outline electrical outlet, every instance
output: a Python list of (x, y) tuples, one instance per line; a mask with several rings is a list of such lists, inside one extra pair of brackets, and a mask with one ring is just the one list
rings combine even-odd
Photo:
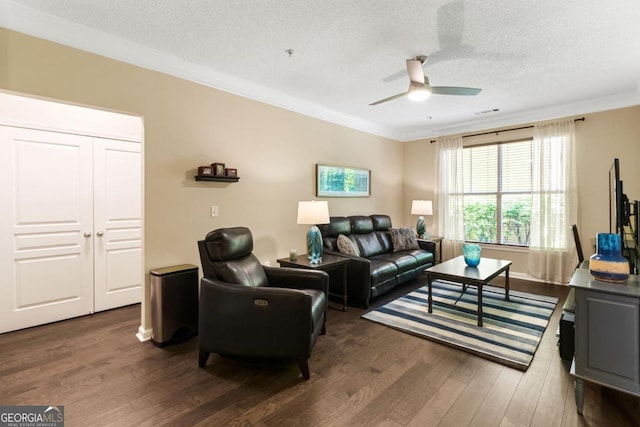
[(216, 205), (212, 205), (211, 208), (211, 218), (218, 217), (219, 213), (218, 206)]

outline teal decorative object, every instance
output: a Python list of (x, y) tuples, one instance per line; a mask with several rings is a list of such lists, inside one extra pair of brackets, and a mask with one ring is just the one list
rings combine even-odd
[(327, 201), (299, 201), (298, 206), (297, 224), (303, 224), (312, 225), (307, 234), (306, 240), (308, 257), (311, 264), (319, 264), (322, 260), (323, 245), (321, 231), (315, 224), (328, 224), (330, 220)]
[(479, 264), (481, 257), (481, 249), (480, 245), (476, 244), (463, 244), (463, 255), (465, 263), (470, 267), (475, 267)]
[(597, 253), (591, 256), (590, 261), (590, 273), (598, 280), (613, 282), (623, 282), (628, 279), (630, 270), (628, 260), (621, 255), (621, 238), (619, 234), (609, 233), (599, 233), (596, 235), (597, 243)]
[(323, 248), (321, 232), (317, 226), (313, 225), (310, 229), (307, 235), (307, 251), (309, 260), (311, 264), (316, 264), (322, 262), (322, 256)]
[(412, 200), (411, 214), (415, 215), (419, 215), (416, 226), (416, 233), (419, 238), (428, 238), (428, 234), (426, 230), (426, 226), (423, 214), (424, 215), (433, 215), (433, 204), (431, 200)]
[(416, 228), (416, 232), (419, 237), (422, 238), (426, 237), (425, 235), (426, 231), (426, 227), (425, 223), (424, 218), (423, 216), (419, 216), (417, 221)]

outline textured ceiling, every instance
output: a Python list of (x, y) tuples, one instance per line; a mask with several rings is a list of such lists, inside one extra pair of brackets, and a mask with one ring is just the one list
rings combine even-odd
[[(408, 140), (640, 104), (640, 0), (619, 0), (615, 2), (584, 0), (495, 1), (327, 0), (197, 0), (183, 1), (161, 0), (0, 0), (0, 25), (34, 35), (179, 76), (316, 117), (399, 140)], [(404, 98), (371, 107), (369, 103), (407, 90), (408, 78), (404, 72), (405, 60), (423, 54), (429, 57), (424, 69), (433, 86), (465, 86), (483, 88), (476, 97), (434, 95), (420, 104)]]

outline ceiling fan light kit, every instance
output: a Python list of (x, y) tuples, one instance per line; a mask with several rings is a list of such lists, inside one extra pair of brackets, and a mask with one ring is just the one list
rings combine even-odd
[(421, 102), (427, 99), (431, 96), (431, 91), (427, 86), (417, 87), (415, 86), (410, 88), (407, 95), (408, 99), (414, 102)]

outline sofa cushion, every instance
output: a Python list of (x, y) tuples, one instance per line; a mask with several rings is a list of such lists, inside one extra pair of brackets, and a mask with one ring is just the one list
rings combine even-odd
[(371, 218), (368, 216), (350, 216), (349, 218), (351, 225), (351, 234), (362, 234), (369, 233), (373, 231), (373, 224)]
[(379, 284), (395, 278), (398, 273), (398, 269), (396, 265), (392, 262), (387, 260), (381, 259), (370, 259), (370, 273), (371, 287), (376, 286)]
[(351, 227), (349, 219), (345, 217), (331, 216), (329, 224), (319, 224), (317, 225), (320, 230), (322, 235), (324, 238), (331, 237), (337, 238), (340, 234), (349, 235), (351, 232)]
[(374, 231), (374, 233), (377, 237), (380, 242), (382, 249), (384, 253), (392, 253), (393, 251), (393, 246), (390, 233), (387, 229), (387, 231)]
[(416, 258), (410, 254), (405, 252), (401, 253), (396, 252), (392, 253), (387, 253), (374, 256), (369, 260), (384, 260), (389, 261), (394, 263), (398, 269), (398, 274), (403, 273), (408, 271), (415, 270), (418, 266), (418, 262)]
[(359, 248), (360, 256), (368, 258), (368, 257), (379, 254), (384, 252), (384, 249), (380, 241), (377, 237), (375, 233), (370, 232), (365, 234), (356, 234), (352, 235), (353, 240), (357, 243)]
[(419, 249), (419, 247), (415, 234), (412, 229), (406, 228), (399, 228), (397, 229), (391, 229), (390, 231), (394, 252), (402, 251), (407, 250)]
[(418, 250), (411, 250), (403, 253), (408, 255), (412, 255), (416, 259), (418, 267), (423, 266), (431, 266), (434, 261), (434, 257), (432, 253), (425, 250), (420, 249)]
[(349, 235), (350, 233), (350, 220), (346, 217), (334, 217), (330, 217), (330, 224), (319, 224), (317, 225), (321, 232), (323, 240), (323, 246), (328, 249), (334, 251), (338, 251), (337, 242), (337, 238), (340, 234)]
[(374, 230), (379, 231), (385, 231), (391, 228), (391, 218), (387, 215), (375, 214), (377, 215), (370, 215), (370, 216)]
[(357, 245), (348, 237), (343, 234), (340, 234), (337, 239), (337, 246), (340, 253), (356, 256), (360, 257), (360, 252)]

